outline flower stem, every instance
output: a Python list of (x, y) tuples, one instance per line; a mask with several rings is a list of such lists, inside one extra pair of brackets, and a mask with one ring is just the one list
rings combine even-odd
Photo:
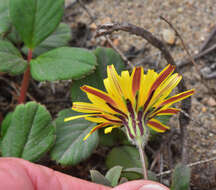
[(28, 89), (30, 78), (30, 62), (32, 58), (32, 51), (30, 48), (28, 51), (27, 66), (27, 68), (24, 74), (21, 86), (20, 95), (18, 100), (18, 104), (24, 103), (26, 99), (26, 94)]
[(137, 142), (138, 150), (139, 148), (140, 159), (142, 164), (143, 172), (144, 180), (147, 180), (148, 178), (146, 165), (144, 151), (144, 147), (143, 147), (141, 142)]

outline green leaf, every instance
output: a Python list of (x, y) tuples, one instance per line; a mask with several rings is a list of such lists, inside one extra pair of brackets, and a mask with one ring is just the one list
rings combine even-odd
[(14, 112), (9, 112), (6, 116), (2, 122), (1, 127), (1, 139), (6, 133), (8, 128), (9, 128), (11, 121), (13, 113)]
[[(131, 175), (129, 176), (132, 176), (132, 173), (138, 174), (136, 175), (140, 177), (136, 177), (138, 178), (142, 178), (143, 176), (143, 169), (141, 168), (127, 168), (122, 171), (122, 172), (127, 174), (124, 176), (127, 176), (129, 172)], [(148, 169), (147, 175), (148, 173), (148, 180), (157, 181), (157, 178), (155, 173), (149, 170)]]
[(83, 119), (78, 119), (67, 122), (64, 122), (64, 118), (70, 117), (71, 116), (76, 115), (78, 114), (70, 109), (68, 109), (60, 112), (57, 119), (56, 120), (56, 125), (57, 129), (56, 130), (57, 134), (56, 143), (51, 151), (51, 158), (59, 163), (63, 165), (75, 165), (82, 161), (86, 159), (92, 154), (93, 150), (97, 147), (98, 143), (98, 135), (97, 131), (92, 134), (86, 141), (83, 141), (83, 139), (90, 131), (95, 124), (94, 124)]
[(8, 42), (9, 41), (0, 40), (0, 71), (3, 72), (7, 72), (13, 75), (17, 75), (23, 73), (25, 70), (27, 66), (27, 63), (22, 57), (18, 50), (14, 47), (12, 43)]
[(138, 168), (142, 168), (142, 165), (139, 157), (139, 153), (136, 147), (130, 146), (119, 146), (121, 147), (116, 147), (111, 150), (108, 154), (107, 158), (106, 159), (106, 164), (108, 168), (111, 168), (117, 165), (121, 166), (124, 168), (132, 168), (136, 167)]
[(188, 190), (190, 186), (190, 181), (191, 171), (189, 167), (183, 164), (179, 163), (180, 164), (177, 164), (174, 170), (174, 173), (172, 175), (172, 181), (171, 190)]
[(106, 72), (107, 68), (107, 65), (109, 65), (113, 64), (115, 67), (118, 73), (124, 69), (124, 64), (121, 58), (113, 49), (109, 48), (97, 48), (94, 52), (97, 58), (97, 61), (98, 65), (96, 68), (95, 72), (88, 76), (80, 80), (76, 81), (74, 81), (71, 90), (71, 95), (72, 101), (84, 101), (88, 100), (88, 99), (85, 93), (80, 90), (80, 87), (83, 85), (90, 85), (94, 87), (99, 89), (104, 90), (103, 79), (107, 76)]
[(125, 177), (121, 177), (119, 183), (119, 185), (124, 183), (128, 182), (128, 179)]
[(12, 26), (10, 32), (7, 36), (8, 41), (12, 42), (16, 47), (21, 47), (23, 42), (21, 38), (20, 37), (20, 36), (15, 28), (15, 27)]
[(109, 147), (116, 145), (122, 144), (127, 145), (131, 145), (131, 143), (128, 139), (125, 132), (121, 129), (120, 128), (116, 128), (114, 129), (113, 129), (111, 133), (107, 134), (105, 134), (103, 129), (99, 130), (99, 134), (100, 138), (99, 140), (99, 144), (103, 146), (111, 146)]
[(52, 120), (51, 116), (44, 106), (40, 105), (35, 102), (28, 102), (30, 103), (18, 105), (13, 113), (11, 120), (10, 125), (7, 132), (3, 138), (2, 145), (2, 155), (5, 157), (19, 157), (27, 160), (34, 161), (39, 159), (42, 155), (48, 151), (53, 144), (55, 139), (55, 129), (52, 124)]
[(113, 188), (114, 187), (118, 185), (118, 182), (120, 178), (122, 170), (122, 167), (120, 166), (115, 166), (109, 170), (106, 174), (105, 176), (107, 180), (108, 179), (109, 180)]
[[(120, 147), (116, 147), (111, 150), (108, 154), (107, 158), (106, 159), (106, 166), (109, 168), (111, 168), (117, 165), (122, 166), (124, 170), (127, 168), (142, 168), (142, 165), (139, 157), (139, 153), (136, 147), (132, 146), (122, 146)], [(141, 178), (141, 175), (133, 172), (125, 172), (120, 176), (124, 177), (128, 178), (126, 179), (132, 180)], [(147, 158), (146, 156), (146, 165), (148, 165)]]
[(95, 170), (90, 170), (90, 173), (92, 182), (103, 185), (107, 186), (111, 186), (111, 184), (109, 180), (105, 178), (106, 177), (102, 175), (99, 171)]
[(2, 122), (1, 126), (1, 130), (0, 135), (1, 133), (0, 138), (0, 152), (2, 148), (1, 149), (2, 144), (2, 140), (7, 131), (8, 127), (9, 128), (13, 112), (9, 112), (6, 116)]
[[(71, 38), (71, 32), (70, 28), (67, 24), (63, 23), (60, 23), (60, 24), (54, 32), (45, 40), (38, 46), (34, 49), (33, 53), (33, 57), (39, 56), (39, 55), (55, 48), (62, 47), (68, 45), (68, 43)], [(28, 51), (28, 49), (29, 48), (25, 47), (21, 50), (27, 55)]]
[(52, 33), (56, 28), (60, 22), (61, 19), (63, 14), (64, 8), (64, 0), (28, 0), (10, 0), (9, 8), (10, 10), (10, 16), (13, 24), (16, 28), (25, 44), (27, 47), (33, 49)]
[(1, 35), (9, 30), (10, 25), (9, 10), (9, 0), (0, 0), (0, 35)]
[(31, 72), (32, 76), (35, 80), (42, 81), (46, 81), (44, 80), (50, 81), (61, 80), (74, 79), (78, 79), (88, 74), (94, 70), (97, 63), (96, 62), (96, 58), (93, 53), (87, 50), (80, 48), (76, 48), (62, 47), (50, 51), (41, 55), (35, 59), (31, 61)]

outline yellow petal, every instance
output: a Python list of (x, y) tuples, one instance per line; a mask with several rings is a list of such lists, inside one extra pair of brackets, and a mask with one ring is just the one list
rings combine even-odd
[(157, 78), (158, 74), (153, 70), (148, 70), (147, 74), (143, 76), (143, 78), (141, 82), (139, 94), (138, 103), (138, 108), (143, 107), (143, 106), (147, 99), (148, 98), (150, 89), (152, 85)]
[(103, 123), (108, 121), (103, 118), (97, 117), (86, 117), (85, 119), (92, 122), (99, 123)]
[(90, 116), (93, 116), (95, 114), (86, 114), (88, 115), (84, 115), (72, 116), (64, 119), (64, 123), (65, 122), (77, 119)]
[(121, 87), (119, 82), (120, 78), (114, 67), (114, 65), (110, 65), (108, 66), (107, 67), (107, 74), (109, 81), (112, 86), (113, 90), (117, 93), (115, 94), (120, 94), (121, 97), (123, 94)]
[(104, 80), (104, 85), (107, 91), (111, 96), (114, 100), (116, 103), (116, 108), (117, 108), (123, 112), (127, 112), (126, 106), (124, 100), (124, 96), (120, 81), (121, 79), (117, 72), (116, 71), (113, 65), (109, 65), (107, 68), (107, 73), (108, 77), (105, 79)]
[(167, 79), (164, 83), (157, 88), (152, 99), (149, 104), (149, 107), (152, 107), (154, 104), (154, 107), (158, 107), (156, 106), (159, 105), (164, 99), (165, 98), (169, 95), (174, 88), (178, 85), (182, 78), (182, 76), (181, 76), (176, 73), (174, 74)]
[(128, 71), (122, 71), (121, 74), (120, 80), (120, 84), (122, 89), (123, 95), (125, 100), (128, 99), (132, 102), (133, 98), (132, 93), (132, 85), (131, 78)]
[(104, 131), (105, 134), (111, 133), (111, 131), (115, 128), (122, 126), (120, 125), (113, 125), (113, 126), (105, 128)]
[(109, 113), (116, 114), (116, 112), (111, 109), (104, 101), (97, 97), (93, 95), (88, 93), (87, 95), (89, 99), (93, 104), (95, 106), (99, 108), (103, 108), (103, 111)]
[[(98, 113), (106, 111), (106, 106), (99, 106), (94, 104), (83, 102), (74, 102), (72, 108), (74, 111), (86, 113)], [(117, 113), (113, 111), (112, 111), (112, 112)], [(112, 110), (108, 110), (110, 111)]]

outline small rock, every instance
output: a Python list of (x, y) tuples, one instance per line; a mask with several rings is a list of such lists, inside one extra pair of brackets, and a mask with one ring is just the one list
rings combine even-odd
[(207, 102), (208, 105), (212, 107), (216, 106), (216, 100), (212, 97), (210, 97)]
[(71, 4), (75, 2), (74, 0), (65, 0), (65, 7), (67, 7)]
[(119, 39), (114, 39), (113, 42), (114, 45), (117, 46), (119, 45)]
[(104, 17), (106, 18), (102, 19), (100, 23), (101, 25), (108, 24), (112, 23), (112, 22), (110, 17)]
[(165, 29), (162, 31), (162, 35), (164, 40), (167, 44), (173, 45), (175, 42), (175, 37), (176, 39), (175, 32), (173, 30)]
[(205, 39), (204, 35), (203, 37), (202, 35), (200, 38), (201, 41), (204, 41)]
[(90, 26), (91, 31), (92, 30), (96, 30), (97, 29), (97, 25), (93, 22)]
[(205, 112), (207, 111), (206, 107), (202, 107), (202, 112), (206, 113)]
[(178, 13), (182, 13), (183, 12), (183, 8), (181, 7), (180, 6), (177, 10)]

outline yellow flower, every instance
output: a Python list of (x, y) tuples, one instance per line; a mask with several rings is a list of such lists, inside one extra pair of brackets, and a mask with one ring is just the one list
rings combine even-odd
[(106, 127), (105, 133), (111, 132), (113, 128), (125, 126), (128, 138), (134, 142), (139, 138), (145, 138), (147, 135), (147, 126), (158, 132), (164, 132), (170, 128), (154, 118), (157, 116), (166, 115), (172, 115), (177, 113), (181, 110), (171, 107), (173, 104), (190, 96), (194, 93), (194, 89), (183, 92), (171, 97), (168, 97), (171, 92), (179, 83), (182, 77), (178, 73), (173, 74), (175, 67), (171, 65), (168, 66), (158, 74), (153, 70), (149, 70), (145, 75), (142, 67), (138, 67), (134, 68), (131, 75), (130, 75), (128, 71), (122, 71), (120, 76), (116, 71), (113, 65), (107, 66), (107, 78), (103, 80), (107, 92), (104, 92), (95, 88), (85, 85), (80, 88), (87, 94), (87, 95), (91, 103), (78, 102), (74, 102), (72, 109), (78, 112), (88, 113), (85, 115), (74, 116), (64, 119), (67, 121), (84, 117), (87, 120), (98, 123), (83, 140), (86, 140), (95, 130)]

